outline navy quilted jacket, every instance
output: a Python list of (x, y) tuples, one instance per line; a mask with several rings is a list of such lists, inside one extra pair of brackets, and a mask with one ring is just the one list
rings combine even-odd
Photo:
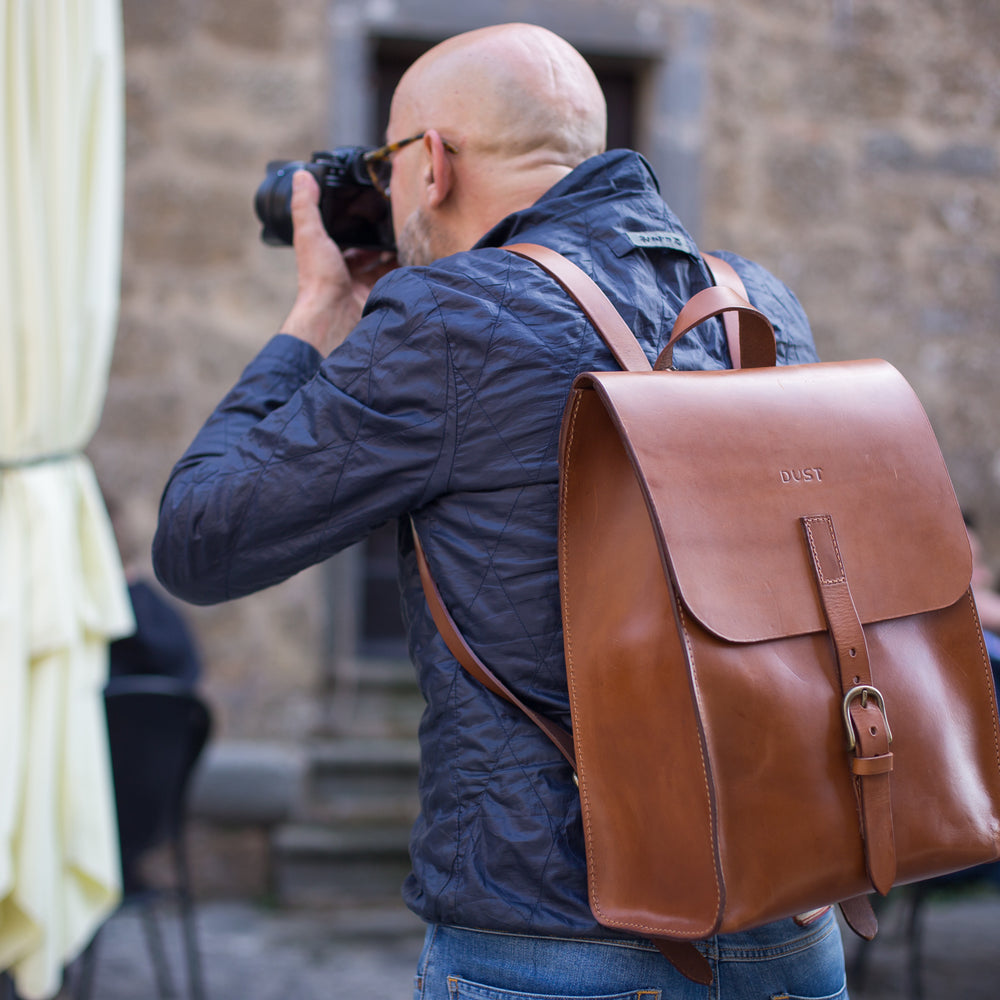
[[(528, 209), (508, 217), (472, 249), (423, 268), (403, 268), (380, 280), (350, 338), (326, 359), (293, 337), (278, 335), (267, 344), (205, 425), (172, 473), (163, 498), (154, 555), (158, 576), (173, 593), (195, 603), (219, 602), (268, 587), (350, 545), (384, 522), (413, 513), (442, 595), (465, 637), (490, 667), (535, 707), (568, 723), (556, 560), (557, 452), (561, 414), (575, 374), (616, 367), (608, 351), (570, 298), (537, 266), (498, 249), (504, 242), (537, 242), (565, 253), (601, 285), (654, 359), (681, 304), (710, 281), (690, 239), (663, 201), (647, 164), (636, 154), (617, 150), (586, 161)], [(437, 634), (422, 596), (407, 528), (400, 530), (400, 580), (410, 651), (427, 705), (422, 721), (421, 812), (411, 839), (413, 871), (403, 890), (410, 907), (427, 920), (517, 932), (602, 936), (587, 906), (580, 810), (568, 766), (532, 723), (463, 673)], [(781, 363), (816, 361), (807, 320), (793, 295), (763, 269), (733, 255), (724, 255), (741, 272), (751, 298), (775, 323)], [(682, 340), (673, 357), (680, 368), (720, 368), (729, 365), (721, 324), (714, 320)]]

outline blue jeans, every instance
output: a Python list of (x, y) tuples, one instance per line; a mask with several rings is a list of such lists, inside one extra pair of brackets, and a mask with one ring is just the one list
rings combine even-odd
[(720, 936), (698, 943), (711, 962), (715, 979), (711, 986), (700, 986), (681, 976), (649, 942), (597, 940), (526, 936), (439, 925), (429, 926), (415, 981), (414, 1000), (704, 1000), (847, 1000), (845, 965), (839, 928), (832, 911), (804, 929), (789, 918), (749, 932)]

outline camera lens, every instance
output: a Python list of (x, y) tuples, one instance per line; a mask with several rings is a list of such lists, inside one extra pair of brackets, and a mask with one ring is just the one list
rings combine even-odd
[(293, 226), (290, 207), (292, 188), (292, 176), (298, 169), (308, 169), (312, 165), (301, 161), (273, 161), (267, 165), (267, 175), (257, 190), (255, 198), (255, 211), (263, 226), (261, 238), (265, 243), (276, 246), (291, 245), (293, 241)]
[(255, 196), (255, 211), (263, 226), (260, 239), (273, 246), (293, 245), (293, 224), (291, 216), (292, 177), (297, 170), (304, 169), (314, 175), (320, 187), (319, 209), (327, 234), (342, 248), (354, 247), (390, 251), (395, 247), (388, 201), (374, 188), (364, 161), (365, 147), (339, 147), (333, 150), (314, 153), (311, 161), (273, 161), (268, 164), (266, 176)]

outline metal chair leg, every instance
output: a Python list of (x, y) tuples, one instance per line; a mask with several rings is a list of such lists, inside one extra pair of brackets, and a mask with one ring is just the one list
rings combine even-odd
[(145, 904), (140, 907), (141, 911), (141, 919), (152, 962), (159, 996), (164, 999), (174, 996), (173, 986), (170, 977), (167, 959), (160, 931), (152, 904)]
[(187, 960), (189, 992), (191, 1000), (206, 1000), (200, 954), (197, 939), (194, 908), (189, 886), (190, 884), (186, 848), (182, 834), (174, 841), (174, 857), (177, 875), (179, 914)]
[[(861, 989), (866, 981), (875, 942), (858, 939), (856, 943), (856, 950), (847, 970), (850, 984), (854, 987)], [(887, 901), (884, 897), (875, 894), (870, 897), (871, 904), (876, 915), (881, 920)]]
[(89, 1000), (92, 992), (96, 962), (97, 949), (101, 928), (98, 929), (80, 957), (79, 966), (74, 994), (75, 1000)]
[(852, 987), (862, 989), (867, 978), (868, 967), (871, 954), (871, 942), (859, 941), (856, 946), (855, 953), (848, 967), (848, 978)]
[(910, 1000), (924, 1000), (922, 969), (924, 904), (928, 894), (919, 886), (915, 886), (912, 891), (910, 901), (910, 909), (906, 929), (906, 936), (908, 951), (908, 969)]
[(194, 909), (189, 898), (183, 897), (180, 901), (180, 918), (184, 941), (187, 960), (189, 992), (192, 1000), (205, 1000), (205, 993), (203, 984), (201, 964), (194, 921)]

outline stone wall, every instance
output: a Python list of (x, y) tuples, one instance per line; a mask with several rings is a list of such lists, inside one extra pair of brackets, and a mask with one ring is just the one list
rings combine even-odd
[[(269, 160), (323, 145), (327, 94), (325, 55), (326, 0), (177, 0), (125, 0), (127, 147), (122, 311), (105, 416), (90, 450), (103, 486), (120, 510), (122, 544), (131, 559), (147, 568), (159, 494), (169, 471), (213, 407), (268, 335), (278, 328), (290, 303), (295, 280), (292, 251), (262, 246), (251, 201)], [(269, 593), (210, 609), (187, 609), (206, 654), (206, 687), (216, 709), (220, 734), (236, 737), (284, 738), (309, 729), (313, 719), (322, 598), (318, 575), (312, 571)]]
[[(710, 14), (707, 114), (700, 125), (703, 173), (702, 244), (730, 248), (759, 259), (794, 286), (812, 318), (821, 352), (827, 359), (884, 356), (912, 381), (930, 413), (963, 502), (977, 510), (993, 558), (1000, 558), (1000, 435), (995, 318), (1000, 312), (1000, 64), (1000, 7), (975, 0), (749, 0), (704, 2), (684, 5)], [(123, 513), (124, 548), (146, 564), (159, 494), (171, 464), (258, 346), (278, 327), (290, 302), (295, 279), (290, 252), (261, 246), (250, 201), (269, 158), (306, 154), (326, 142), (331, 36), (353, 17), (392, 19), (395, 3), (322, 0), (124, 0), (127, 85), (126, 231), (121, 322), (104, 420), (90, 450), (103, 483)], [(314, 725), (324, 622), (323, 586), (319, 573), (311, 571), (267, 593), (226, 606), (189, 612), (206, 651), (208, 688), (224, 736), (287, 739)], [(579, 3), (581, 28), (600, 12), (625, 8), (639, 17), (682, 5), (593, 0)], [(509, 19), (542, 17), (546, 8), (511, 1)]]
[(1000, 187), (1000, 58), (992, 41), (1000, 31), (1000, 7), (971, 0), (884, 0), (822, 5), (786, 2), (741, 5), (743, 15), (719, 19), (708, 199), (709, 243), (732, 246), (767, 263), (795, 288), (812, 319), (821, 354), (828, 359), (881, 356), (899, 366), (919, 394), (941, 441), (960, 499), (977, 513), (995, 559), (1000, 545), (1000, 427), (995, 381), (1000, 363)]

